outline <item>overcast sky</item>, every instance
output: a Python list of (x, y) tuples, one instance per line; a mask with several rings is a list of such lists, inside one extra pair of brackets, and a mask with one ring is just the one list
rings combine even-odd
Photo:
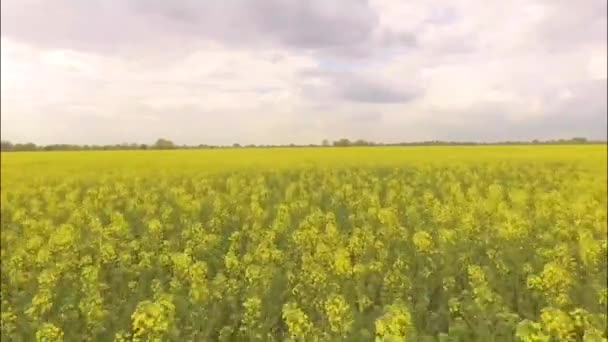
[(212, 1), (190, 0), (1, 0), (1, 137), (15, 142), (100, 144), (129, 142), (152, 143), (161, 136), (180, 144), (319, 143), (324, 139), (350, 138), (389, 142), (427, 140), (494, 140), (545, 139), (578, 136), (606, 139), (607, 114), (607, 0), (450, 0), (342, 0), (232, 0)]

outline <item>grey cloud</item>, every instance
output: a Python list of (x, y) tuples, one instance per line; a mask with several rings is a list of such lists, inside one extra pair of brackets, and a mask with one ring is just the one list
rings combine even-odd
[[(169, 116), (167, 110), (157, 109), (141, 104), (132, 104), (128, 111), (120, 108), (105, 108), (109, 115), (98, 115), (90, 111), (85, 112), (60, 104), (44, 105), (34, 112), (19, 116), (1, 115), (2, 138), (12, 141), (32, 141), (39, 144), (70, 143), (81, 144), (112, 144), (125, 142), (152, 143), (159, 137), (169, 137), (178, 144), (230, 144), (236, 142), (251, 142), (250, 137), (255, 133), (246, 125), (236, 125), (233, 123), (243, 120), (242, 113), (224, 111), (220, 117), (214, 112), (195, 106), (184, 104), (171, 109)], [(57, 115), (47, 115), (52, 113)]]
[(607, 38), (607, 2), (604, 0), (586, 0), (578, 1), (556, 0), (543, 0), (548, 9), (548, 14), (539, 24), (536, 35), (538, 43), (551, 51), (571, 49), (573, 43), (578, 42), (590, 42), (605, 43)]
[[(492, 103), (479, 105), (464, 112), (454, 111), (441, 113), (436, 111), (428, 117), (417, 121), (414, 125), (427, 132), (438, 139), (457, 141), (496, 141), (569, 138), (577, 136), (603, 140), (607, 138), (607, 109), (606, 95), (607, 87), (605, 81), (592, 81), (576, 84), (576, 91), (571, 99), (559, 102), (554, 94), (549, 93), (545, 96), (553, 96), (553, 100), (546, 99), (547, 107), (543, 115), (517, 120), (512, 119), (512, 110), (502, 104)], [(465, 119), (445, 120), (440, 118), (451, 117)]]
[[(315, 69), (308, 69), (302, 71), (301, 75), (305, 78), (305, 82), (302, 88), (303, 94), (310, 98), (318, 100), (339, 100), (353, 102), (377, 104), (407, 103), (423, 95), (423, 90), (412, 85), (405, 87), (402, 85), (392, 84), (383, 79), (358, 72), (349, 72)], [(306, 83), (306, 78), (315, 80), (315, 83)]]
[(256, 1), (238, 0), (216, 1), (196, 1), (192, 0), (174, 1), (147, 0), (109, 1), (93, 0), (89, 1), (63, 0), (50, 2), (37, 0), (13, 1), (2, 1), (2, 35), (46, 46), (101, 50), (106, 52), (110, 49), (157, 43), (159, 48), (168, 42), (178, 40), (171, 48), (179, 47), (185, 40), (193, 44), (199, 41), (215, 40), (222, 43), (243, 46), (260, 46), (278, 44), (282, 46), (302, 48), (316, 48), (353, 45), (367, 40), (378, 24), (377, 15), (364, 0), (346, 1), (292, 1), (270, 0)]
[(419, 44), (422, 49), (436, 54), (437, 58), (445, 58), (453, 54), (467, 54), (474, 56), (481, 53), (488, 54), (496, 53), (500, 57), (504, 57), (510, 48), (516, 48), (516, 53), (529, 52), (564, 53), (571, 52), (574, 46), (594, 44), (605, 44), (607, 37), (607, 2), (603, 0), (583, 0), (579, 1), (557, 0), (536, 0), (510, 3), (504, 2), (491, 6), (473, 1), (465, 1), (458, 6), (448, 7), (435, 7), (420, 24), (417, 31)]
[[(161, 135), (182, 143), (230, 143), (272, 138), (274, 143), (319, 142), (320, 138), (347, 137), (389, 141), (413, 139), (482, 140), (504, 140), (582, 136), (606, 138), (606, 78), (592, 82), (584, 79), (601, 78), (601, 67), (594, 66), (592, 77), (587, 64), (602, 62), (602, 49), (606, 48), (606, 0), (537, 0), (521, 2), (491, 2), (474, 0), (415, 2), (405, 3), (400, 0), (367, 1), (363, 0), (226, 0), (222, 1), (192, 0), (4, 0), (0, 2), (2, 39), (29, 46), (25, 55), (9, 56), (16, 86), (2, 80), (2, 134), (8, 138), (53, 143), (67, 136), (79, 143), (114, 143), (126, 140), (148, 142)], [(82, 75), (66, 66), (57, 67), (41, 61), (40, 55), (58, 47), (91, 53), (95, 77)], [(540, 4), (540, 15), (527, 17), (524, 8)], [(525, 112), (537, 99), (539, 109), (528, 117)], [(451, 88), (463, 87), (462, 96), (457, 99)], [(3, 77), (10, 64), (2, 59)], [(573, 95), (561, 98), (565, 88)], [(496, 94), (482, 96), (493, 87)]]
[(3, 36), (15, 39), (36, 46), (46, 48), (68, 48), (78, 50), (110, 51), (128, 44), (142, 41), (147, 35), (146, 27), (138, 17), (130, 17), (121, 1), (89, 1), (63, 0), (51, 2), (40, 0), (24, 0), (22, 1), (1, 1), (1, 30)]
[(411, 32), (398, 32), (387, 30), (381, 31), (379, 42), (384, 45), (389, 46), (394, 46), (411, 47), (417, 45), (418, 41), (416, 35)]
[(424, 20), (424, 24), (439, 25), (448, 25), (454, 23), (459, 17), (457, 11), (452, 7), (446, 7), (444, 8), (433, 8), (429, 16)]
[[(515, 122), (508, 119), (508, 115), (503, 112), (486, 112), (473, 116), (466, 114), (470, 119), (460, 124), (436, 122), (417, 122), (412, 124), (420, 129), (428, 132), (430, 136), (440, 140), (463, 141), (496, 141), (570, 138), (579, 136), (594, 139), (605, 140), (607, 135), (606, 124), (606, 114), (601, 112), (588, 113), (587, 115), (575, 116), (564, 113), (528, 120)], [(450, 113), (454, 116), (458, 113)]]
[(356, 113), (352, 115), (349, 119), (349, 121), (363, 124), (376, 123), (382, 120), (383, 116), (382, 113), (378, 112), (359, 112), (361, 113)]
[(418, 36), (413, 32), (400, 32), (387, 29), (377, 29), (366, 39), (344, 45), (335, 45), (320, 47), (313, 51), (314, 55), (320, 58), (335, 58), (343, 60), (349, 63), (353, 61), (367, 61), (385, 57), (390, 54), (406, 53), (420, 47)]
[(255, 44), (275, 42), (287, 46), (310, 48), (352, 44), (365, 40), (377, 24), (377, 20), (375, 14), (365, 1), (291, 1), (269, 0), (259, 1), (231, 0), (219, 2), (211, 1), (185, 1), (175, 2), (164, 1), (134, 0), (130, 2), (137, 11), (158, 16), (165, 19), (168, 24), (184, 33), (242, 45), (246, 39)]
[(381, 103), (404, 103), (409, 102), (421, 95), (417, 91), (398, 88), (395, 86), (391, 86), (380, 82), (360, 79), (350, 79), (352, 80), (335, 81), (335, 85), (343, 99), (356, 102)]
[(51, 2), (40, 0), (3, 0), (1, 27), (3, 36), (11, 38), (44, 48), (62, 48), (104, 54), (117, 54), (136, 58), (143, 53), (168, 60), (173, 60), (214, 43), (224, 47), (238, 49), (264, 49), (279, 48), (318, 58), (330, 56), (346, 60), (360, 59), (372, 59), (387, 53), (416, 48), (418, 44), (416, 32), (399, 32), (380, 27), (378, 14), (366, 0), (316, 0), (296, 1), (274, 0), (255, 0), (198, 1), (192, 0), (167, 1), (161, 0), (58, 0)]
[(532, 128), (542, 132), (559, 132), (563, 135), (570, 134), (604, 140), (607, 138), (607, 130), (608, 106), (607, 99), (608, 87), (606, 81), (589, 81), (575, 84), (575, 91), (572, 97), (562, 103), (554, 105), (548, 108), (549, 115), (547, 115), (545, 120), (531, 121)]

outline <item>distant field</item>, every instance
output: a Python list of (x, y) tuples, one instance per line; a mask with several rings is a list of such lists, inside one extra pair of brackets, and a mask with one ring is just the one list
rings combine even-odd
[(34, 179), (58, 176), (62, 177), (69, 172), (74, 178), (95, 174), (126, 172), (156, 173), (166, 171), (172, 173), (214, 173), (242, 169), (268, 170), (310, 166), (332, 167), (351, 166), (396, 167), (431, 163), (445, 165), (467, 163), (528, 162), (573, 163), (598, 169), (606, 168), (607, 149), (605, 145), (581, 145), (577, 146), (502, 146), (416, 147), (378, 147), (241, 149), (146, 151), (39, 152), (1, 153), (3, 184), (14, 179)]
[(97, 152), (1, 153), (1, 242), (2, 340), (203, 341), (500, 341), (600, 341), (607, 336), (607, 145), (573, 146), (396, 147), (302, 148)]

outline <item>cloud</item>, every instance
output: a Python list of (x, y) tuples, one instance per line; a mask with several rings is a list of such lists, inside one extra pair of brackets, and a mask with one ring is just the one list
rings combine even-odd
[(3, 138), (19, 141), (91, 143), (152, 142), (160, 136), (169, 137), (179, 143), (307, 143), (343, 137), (388, 141), (446, 139), (457, 140), (504, 140), (582, 136), (605, 139), (607, 78), (606, 1), (518, 0), (503, 2), (456, 0), (449, 3), (433, 0), (403, 2), (398, 0), (306, 1), (264, 0), (260, 1), (62, 0), (6, 0), (1, 2), (1, 131)]
[(358, 80), (354, 82), (348, 82), (348, 80), (344, 80), (343, 86), (339, 90), (343, 98), (348, 101), (359, 102), (382, 103), (406, 103), (417, 97), (415, 92), (388, 86), (377, 82), (372, 81)]
[(70, 0), (61, 0), (51, 3), (39, 0), (3, 1), (2, 11), (11, 14), (3, 16), (2, 25), (3, 35), (45, 46), (84, 49), (107, 52), (116, 48), (121, 49), (153, 44), (168, 44), (172, 48), (180, 48), (184, 42), (193, 45), (214, 41), (233, 46), (285, 46), (299, 48), (318, 48), (351, 45), (367, 39), (377, 25), (375, 12), (363, 0), (329, 2), (320, 0), (300, 1), (265, 0), (252, 2), (244, 0), (214, 1), (196, 1), (192, 0), (174, 1), (149, 0), (111, 1), (94, 0), (85, 2)]
[(379, 104), (402, 103), (407, 103), (421, 96), (421, 90), (416, 88), (414, 84), (397, 83), (390, 79), (377, 78), (364, 70), (356, 72), (337, 71), (325, 70), (322, 68), (316, 68), (312, 69), (304, 70), (300, 73), (304, 78), (304, 85), (302, 88), (302, 94), (307, 97), (313, 100), (331, 102), (375, 103)]

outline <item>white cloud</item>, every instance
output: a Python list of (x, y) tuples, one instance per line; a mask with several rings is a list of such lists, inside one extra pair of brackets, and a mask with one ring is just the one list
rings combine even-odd
[[(17, 1), (2, 1), (1, 84), (2, 139), (43, 143), (67, 142), (84, 143), (152, 142), (159, 136), (169, 137), (180, 143), (317, 143), (324, 138), (350, 137), (389, 141), (425, 139), (527, 139), (582, 135), (605, 138), (606, 104), (606, 5), (590, 0), (574, 3), (564, 0), (493, 2), (475, 0), (402, 2), (395, 0), (377, 0), (336, 3), (313, 1), (307, 7), (297, 3), (264, 0), (254, 7), (245, 2), (233, 5), (178, 1), (167, 4), (158, 1), (90, 2), (59, 1), (50, 8), (37, 0)], [(91, 21), (81, 20), (97, 12)]]
[(605, 48), (603, 49), (599, 48), (592, 52), (588, 64), (588, 71), (590, 79), (599, 80), (606, 80), (608, 71), (607, 72), (608, 61), (607, 52)]

